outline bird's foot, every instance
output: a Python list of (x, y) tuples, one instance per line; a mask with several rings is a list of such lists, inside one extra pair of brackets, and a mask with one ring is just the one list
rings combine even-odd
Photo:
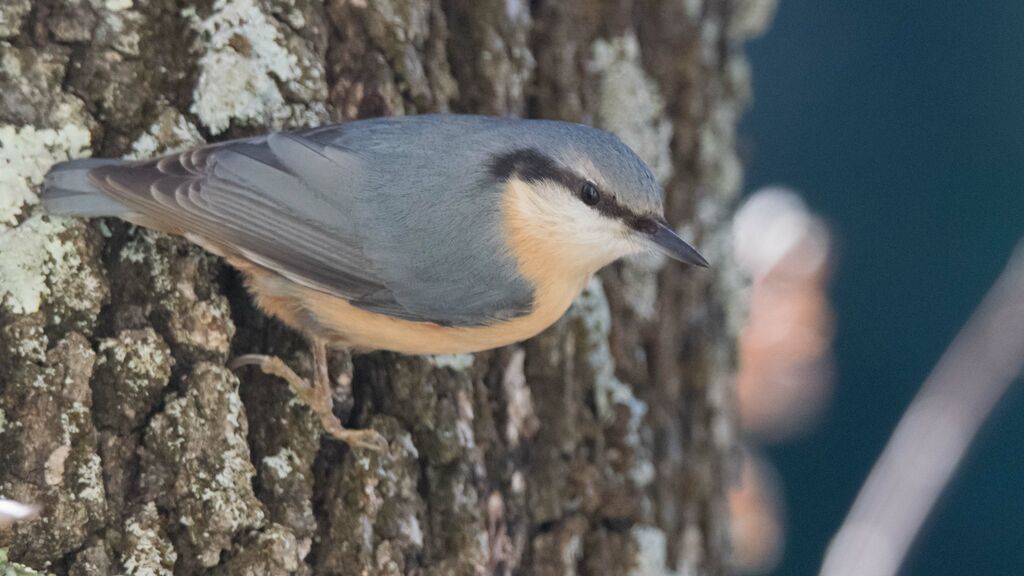
[(378, 452), (386, 452), (389, 446), (387, 440), (380, 434), (376, 431), (371, 429), (349, 429), (342, 426), (336, 417), (331, 414), (331, 420), (327, 422), (321, 414), (321, 422), (325, 430), (331, 437), (344, 442), (353, 447), (361, 448)]
[(331, 390), (327, 378), (315, 378), (320, 381), (312, 385), (297, 374), (279, 358), (265, 355), (250, 354), (237, 357), (229, 363), (229, 368), (233, 371), (245, 366), (257, 366), (266, 374), (278, 377), (286, 381), (292, 390), (318, 417), (325, 432), (333, 438), (344, 442), (353, 447), (377, 451), (385, 451), (388, 447), (387, 439), (372, 429), (358, 430), (345, 428), (334, 414)]

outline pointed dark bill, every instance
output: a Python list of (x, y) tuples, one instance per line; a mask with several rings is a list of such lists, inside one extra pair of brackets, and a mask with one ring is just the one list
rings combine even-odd
[(671, 258), (684, 263), (706, 268), (710, 267), (708, 261), (694, 248), (677, 235), (675, 231), (671, 229), (667, 223), (662, 221), (655, 221), (656, 225), (647, 236), (660, 252)]

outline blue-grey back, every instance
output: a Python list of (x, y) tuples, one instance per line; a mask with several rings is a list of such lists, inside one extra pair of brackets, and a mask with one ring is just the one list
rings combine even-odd
[[(504, 235), (500, 198), (505, 183), (495, 180), (491, 168), (495, 159), (516, 149), (534, 149), (555, 158), (570, 152), (584, 153), (607, 169), (619, 168), (623, 181), (635, 182), (649, 180), (647, 204), (660, 210), (661, 200), (656, 183), (646, 166), (614, 136), (585, 126), (560, 122), (451, 115), (431, 115), (367, 120), (309, 131), (308, 138), (361, 159), (366, 167), (358, 183), (360, 201), (356, 204), (367, 257), (378, 266), (394, 299), (421, 314), (447, 317), (452, 324), (477, 324), (483, 319), (505, 318), (529, 312), (533, 287), (519, 274)], [(362, 306), (374, 309), (386, 304), (372, 297), (359, 300)]]
[(529, 313), (532, 305), (533, 288), (520, 274), (503, 232), (501, 195), (505, 184), (494, 179), (488, 171), (488, 159), (503, 147), (498, 123), (482, 123), (456, 117), (410, 117), (404, 121), (393, 119), (360, 121), (311, 132), (308, 137), (345, 154), (359, 158), (364, 169), (354, 190), (338, 190), (338, 209), (354, 212), (366, 255), (383, 277), (387, 290), (362, 297), (355, 304), (377, 312), (396, 313), (395, 303), (407, 309), (416, 316), (454, 325), (475, 325)]

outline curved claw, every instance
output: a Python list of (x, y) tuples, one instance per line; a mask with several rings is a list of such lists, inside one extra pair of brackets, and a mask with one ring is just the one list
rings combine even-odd
[(227, 366), (232, 372), (246, 366), (262, 366), (268, 360), (268, 356), (257, 354), (247, 354), (236, 357), (229, 362)]
[(373, 429), (351, 429), (343, 428), (338, 424), (329, 426), (325, 423), (325, 429), (329, 436), (337, 440), (344, 442), (354, 448), (360, 448), (377, 452), (385, 452), (390, 448), (386, 438)]

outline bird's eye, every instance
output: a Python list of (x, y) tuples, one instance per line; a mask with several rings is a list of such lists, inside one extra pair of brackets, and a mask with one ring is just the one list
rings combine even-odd
[(582, 185), (580, 191), (580, 197), (583, 202), (589, 206), (593, 206), (599, 203), (601, 199), (601, 195), (596, 185), (591, 181), (587, 180)]

